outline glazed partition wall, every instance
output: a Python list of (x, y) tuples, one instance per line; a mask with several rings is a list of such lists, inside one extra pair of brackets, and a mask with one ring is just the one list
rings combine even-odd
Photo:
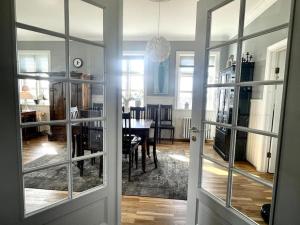
[[(17, 41), (16, 39), (17, 56), (21, 52), (31, 51), (31, 55), (18, 60), (18, 70), (16, 76), (19, 107), (18, 111), (20, 126), (24, 207), (24, 213), (26, 217), (54, 206), (91, 192), (105, 187), (107, 183), (106, 163), (107, 159), (106, 140), (105, 75), (104, 57), (105, 45), (103, 38), (103, 14), (105, 9), (97, 5), (79, 0), (49, 0), (45, 1), (31, 0), (16, 0), (15, 5)], [(49, 53), (44, 57), (35, 57), (45, 50)]]
[[(286, 76), (285, 65), (287, 61), (290, 20), (292, 1), (277, 0), (265, 5), (261, 1), (245, 0), (232, 0), (225, 3), (209, 11), (207, 28), (208, 32), (206, 44), (206, 76), (204, 104), (214, 105), (217, 109), (216, 116), (212, 118), (204, 114), (202, 118), (201, 152), (201, 172), (199, 185), (202, 190), (218, 202), (226, 207), (235, 209), (238, 214), (249, 218), (255, 224), (267, 224), (262, 217), (260, 211), (262, 206), (266, 207), (271, 206), (274, 193), (275, 171), (278, 152), (281, 118)], [(219, 58), (217, 73), (212, 75), (209, 71), (211, 52), (218, 52)], [(212, 103), (210, 93), (214, 93), (214, 98)], [(206, 137), (208, 133), (213, 133), (212, 137)]]

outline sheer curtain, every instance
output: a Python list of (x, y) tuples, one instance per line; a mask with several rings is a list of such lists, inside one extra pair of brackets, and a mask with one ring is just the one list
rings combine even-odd
[[(30, 75), (34, 77), (39, 75), (37, 73), (45, 73), (50, 72), (50, 52), (46, 51), (19, 51), (18, 54), (19, 65), (18, 70), (19, 73)], [(23, 87), (24, 90), (24, 86), (28, 87), (32, 96), (36, 99), (43, 100), (40, 104), (49, 105), (49, 82), (42, 80), (27, 79), (23, 79), (18, 81), (21, 92)], [(28, 104), (34, 104), (34, 100), (28, 100)]]

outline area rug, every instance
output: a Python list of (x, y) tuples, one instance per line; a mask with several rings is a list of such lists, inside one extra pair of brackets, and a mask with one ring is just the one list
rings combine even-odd
[(128, 182), (128, 161), (125, 159), (123, 159), (123, 195), (136, 196), (142, 196), (164, 198), (170, 199), (187, 200), (188, 170), (188, 160), (185, 156), (169, 153), (165, 153), (158, 150), (157, 152), (158, 162), (158, 167), (156, 170), (154, 165), (153, 158), (147, 158), (146, 165), (146, 173), (142, 173), (141, 164), (140, 162), (138, 169), (132, 168), (131, 182)]
[[(27, 174), (24, 177), (24, 186), (27, 188), (31, 188), (51, 190), (66, 191), (68, 190), (68, 175), (66, 166), (58, 166), (46, 169)], [(81, 192), (97, 186), (103, 183), (102, 175), (100, 178), (99, 175), (99, 171), (100, 159), (96, 157), (96, 161), (94, 165), (91, 164), (91, 160), (84, 160), (84, 169), (83, 176), (80, 176), (80, 169), (76, 166), (76, 162), (72, 164), (73, 180), (73, 192)], [(46, 155), (26, 165), (25, 168), (31, 168), (35, 165), (41, 165), (41, 161), (44, 162), (59, 162), (58, 158), (63, 156), (55, 155), (57, 156), (50, 155)]]
[[(188, 160), (184, 156), (157, 151), (158, 163), (158, 168), (155, 169), (153, 157), (149, 158), (147, 156), (146, 165), (146, 173), (142, 173), (141, 162), (141, 157), (139, 161), (138, 169), (132, 168), (131, 182), (128, 182), (128, 159), (123, 158), (122, 181), (123, 191), (123, 195), (156, 197), (161, 198), (184, 200), (188, 199), (187, 198), (188, 170)], [(59, 167), (50, 168), (32, 173), (24, 176), (24, 183), (26, 188), (33, 188), (51, 190), (68, 191), (67, 170), (66, 166), (57, 166)], [(85, 160), (84, 169), (84, 177), (79, 175), (79, 170), (75, 164), (73, 164), (73, 190), (76, 192), (81, 192), (101, 184), (103, 180), (98, 176), (99, 172), (99, 160), (98, 158), (93, 166), (90, 160)], [(26, 168), (31, 168), (44, 163), (58, 162), (60, 155), (46, 155), (26, 165)]]

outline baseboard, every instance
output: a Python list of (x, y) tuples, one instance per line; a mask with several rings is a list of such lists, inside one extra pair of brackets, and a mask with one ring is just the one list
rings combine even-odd
[[(185, 139), (181, 138), (183, 139), (178, 138), (176, 139), (174, 139), (174, 141), (181, 142), (190, 142), (190, 139)], [(162, 141), (170, 141), (170, 139), (168, 138), (161, 138)]]

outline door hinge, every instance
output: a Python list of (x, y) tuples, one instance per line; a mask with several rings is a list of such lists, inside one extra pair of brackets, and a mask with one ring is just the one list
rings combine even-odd
[(279, 74), (280, 73), (280, 69), (281, 68), (277, 67), (275, 69), (275, 74)]
[(268, 152), (267, 154), (267, 158), (271, 158), (271, 152)]

